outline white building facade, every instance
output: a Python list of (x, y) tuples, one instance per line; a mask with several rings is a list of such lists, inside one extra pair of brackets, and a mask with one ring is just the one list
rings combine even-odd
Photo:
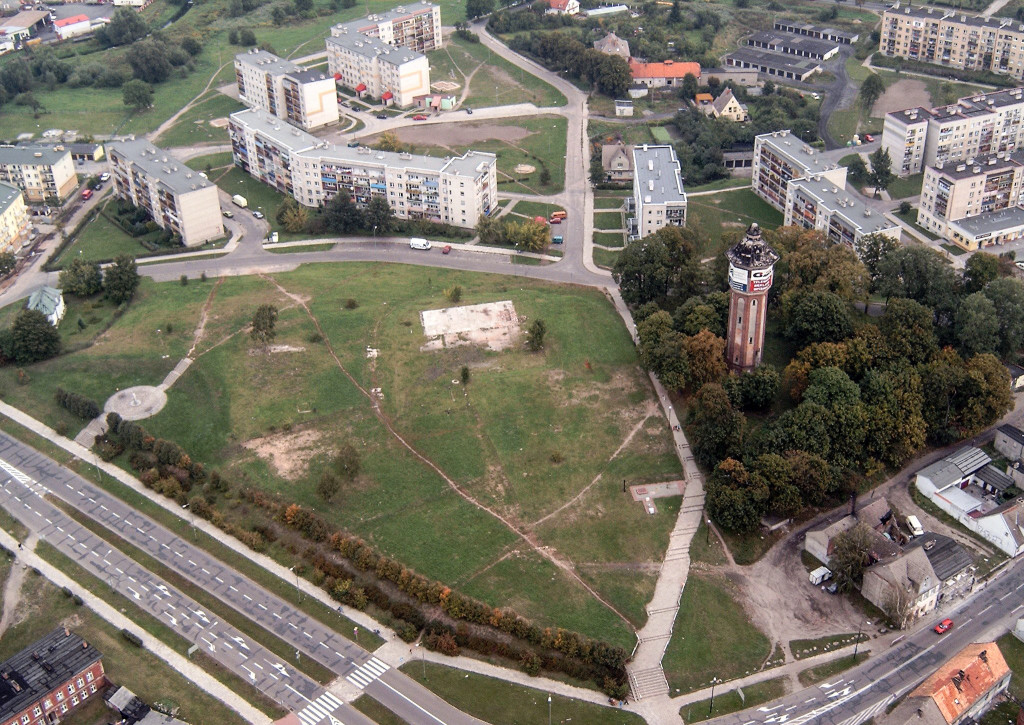
[(239, 91), (240, 100), (251, 108), (260, 108), (300, 128), (310, 130), (338, 122), (339, 117), (335, 80), (328, 74), (320, 71), (306, 69), (261, 49), (253, 49), (235, 56), (236, 83)]
[(633, 181), (633, 206), (635, 213), (634, 235), (641, 238), (653, 233), (666, 226), (685, 226), (687, 202), (680, 170), (680, 164), (672, 145), (645, 145), (633, 147), (634, 176)]

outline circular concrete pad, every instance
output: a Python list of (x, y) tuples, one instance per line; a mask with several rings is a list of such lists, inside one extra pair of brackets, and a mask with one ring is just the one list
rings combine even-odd
[(136, 386), (117, 392), (106, 401), (104, 408), (104, 412), (116, 412), (125, 420), (137, 420), (144, 419), (156, 414), (166, 405), (167, 399), (166, 393), (162, 389), (151, 386)]

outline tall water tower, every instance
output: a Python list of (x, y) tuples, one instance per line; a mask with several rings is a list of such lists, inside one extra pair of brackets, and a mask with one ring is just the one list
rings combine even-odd
[(743, 239), (726, 252), (729, 262), (730, 304), (727, 334), (727, 362), (730, 369), (737, 372), (751, 371), (761, 363), (766, 323), (767, 299), (772, 282), (774, 264), (780, 259), (779, 255), (763, 241), (758, 223), (750, 225)]

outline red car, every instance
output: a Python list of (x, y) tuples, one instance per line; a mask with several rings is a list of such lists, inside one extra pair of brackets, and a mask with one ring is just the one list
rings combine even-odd
[(415, 121), (420, 121), (427, 120), (428, 117), (426, 115), (418, 114), (411, 118)]
[(81, 194), (81, 198), (84, 200), (89, 200), (93, 195), (93, 191), (90, 189), (84, 189)]
[(442, 253), (446, 255), (450, 253), (452, 249), (451, 245), (445, 245), (442, 249)]
[(934, 627), (934, 631), (938, 634), (943, 634), (953, 627), (953, 620), (948, 618), (943, 620), (939, 624)]
[(870, 134), (864, 134), (864, 140), (869, 143), (873, 142), (875, 140), (873, 136)]

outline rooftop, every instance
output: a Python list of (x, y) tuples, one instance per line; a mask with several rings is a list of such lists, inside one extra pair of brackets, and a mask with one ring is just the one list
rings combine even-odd
[(932, 532), (928, 532), (922, 536), (914, 538), (906, 545), (906, 549), (921, 548), (927, 557), (937, 577), (942, 580), (949, 579), (973, 565), (973, 559), (965, 548), (949, 537)]
[(701, 74), (701, 68), (698, 62), (679, 62), (668, 60), (663, 62), (645, 63), (630, 59), (629, 65), (633, 78), (683, 78), (689, 74), (699, 79)]
[(821, 156), (819, 152), (795, 136), (788, 129), (764, 134), (754, 137), (764, 145), (768, 145), (778, 155), (782, 157), (791, 165), (797, 167), (800, 171), (793, 177), (809, 176), (834, 170), (839, 168), (838, 164), (829, 161)]
[(910, 693), (909, 698), (929, 698), (934, 702), (947, 723), (954, 723), (982, 697), (1011, 673), (996, 642), (970, 644), (938, 668), (936, 672)]
[(0, 28), (21, 28), (25, 29), (34, 27), (37, 24), (48, 19), (49, 13), (45, 11), (33, 11), (22, 11), (11, 17), (0, 19)]
[(989, 463), (974, 474), (977, 478), (998, 491), (1004, 491), (1014, 485), (1013, 479)]
[(854, 194), (827, 181), (818, 176), (792, 182), (789, 188), (792, 193), (802, 192), (817, 201), (821, 206), (842, 217), (862, 234), (871, 234), (893, 229), (896, 225), (886, 220), (884, 216), (873, 211)]
[(931, 7), (901, 7), (898, 2), (895, 8), (886, 10), (884, 15), (892, 15), (932, 20), (936, 22), (943, 20), (973, 27), (997, 29), (1008, 27), (1024, 30), (1024, 25), (1010, 19), (1001, 17), (987, 18), (958, 11), (948, 8), (942, 9)]
[(680, 174), (680, 165), (673, 147), (669, 145), (651, 145), (633, 146), (634, 188), (639, 189), (645, 203), (661, 204), (686, 201), (682, 178)]
[(728, 259), (733, 265), (747, 269), (761, 269), (773, 266), (780, 258), (779, 254), (762, 239), (761, 232), (758, 223), (754, 223), (749, 226), (743, 239), (727, 251)]
[(949, 119), (958, 119), (977, 116), (995, 112), (1003, 108), (1024, 102), (1024, 88), (1019, 87), (962, 97), (952, 104), (930, 108), (918, 107), (892, 112), (887, 115), (896, 117), (905, 122), (917, 116), (918, 120), (934, 119), (938, 121)]
[(1024, 431), (1010, 424), (1005, 424), (1000, 426), (996, 429), (1001, 433), (1002, 433), (1015, 442), (1024, 446)]
[(16, 201), (22, 194), (21, 190), (11, 185), (0, 182), (0, 215), (6, 212)]
[(326, 39), (327, 44), (337, 46), (368, 58), (378, 57), (382, 60), (395, 65), (405, 63), (424, 56), (420, 53), (405, 47), (396, 47), (384, 42), (378, 38), (350, 30), (348, 26), (340, 26), (339, 34), (333, 34)]
[(339, 28), (346, 26), (352, 27), (357, 32), (368, 32), (381, 24), (412, 17), (416, 15), (431, 13), (433, 9), (440, 6), (424, 0), (418, 2), (401, 5), (384, 12), (371, 14), (346, 23), (339, 24), (333, 27)]
[(46, 286), (42, 286), (33, 291), (30, 295), (26, 304), (27, 309), (32, 310), (36, 310), (48, 316), (56, 312), (60, 304), (62, 297), (62, 290)]
[(941, 166), (929, 167), (935, 169), (940, 175), (959, 180), (983, 174), (989, 174), (1024, 165), (1024, 151), (1017, 151), (1010, 154), (1001, 153), (982, 157), (972, 158), (956, 163), (948, 163)]
[(277, 75), (290, 74), (302, 71), (302, 67), (289, 60), (283, 59), (263, 49), (253, 48), (246, 52), (236, 54), (235, 61), (244, 65), (256, 67), (265, 72)]
[(145, 174), (167, 188), (176, 193), (186, 193), (213, 186), (208, 179), (144, 139), (108, 144), (107, 150), (112, 160), (115, 155), (122, 157), (127, 163), (140, 169)]
[(830, 35), (836, 37), (843, 37), (855, 42), (859, 35), (856, 33), (824, 26), (820, 26), (789, 20), (776, 20), (775, 25), (776, 29), (787, 28), (797, 28), (806, 31), (815, 32), (824, 35)]
[(59, 20), (54, 23), (54, 27), (64, 27), (82, 22), (90, 22), (90, 18), (86, 15), (81, 14)]
[(55, 165), (65, 157), (70, 158), (70, 152), (63, 146), (53, 146), (35, 145), (33, 146), (0, 146), (0, 164), (31, 165)]
[(773, 52), (748, 46), (739, 48), (727, 54), (727, 58), (737, 59), (750, 64), (766, 67), (802, 76), (820, 70), (819, 62), (814, 59)]
[(748, 44), (758, 43), (777, 48), (785, 48), (802, 51), (824, 56), (831, 52), (838, 50), (838, 45), (833, 41), (823, 40), (809, 36), (777, 31), (758, 31), (744, 40)]
[(1014, 206), (957, 220), (950, 222), (950, 226), (957, 227), (970, 237), (976, 237), (982, 234), (993, 233), (1017, 226), (1024, 226), (1024, 209)]
[(934, 571), (928, 558), (922, 548), (912, 548), (903, 552), (892, 542), (885, 538), (885, 542), (892, 545), (896, 552), (893, 558), (886, 561), (881, 561), (870, 568), (869, 571), (902, 588), (907, 589), (917, 595), (934, 588), (940, 584), (939, 578)]
[(76, 634), (61, 626), (30, 646), (0, 664), (0, 720), (5, 720), (17, 714), (74, 675), (86, 669), (102, 657), (101, 653)]

